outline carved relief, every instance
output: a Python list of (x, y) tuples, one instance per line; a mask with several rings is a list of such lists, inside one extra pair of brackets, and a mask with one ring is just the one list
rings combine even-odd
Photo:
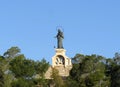
[(64, 65), (65, 63), (64, 57), (60, 55), (59, 54), (56, 58), (56, 62), (55, 60), (56, 65)]

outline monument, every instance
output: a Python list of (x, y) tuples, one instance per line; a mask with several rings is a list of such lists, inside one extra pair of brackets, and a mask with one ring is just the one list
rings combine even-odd
[(66, 56), (66, 51), (63, 47), (63, 41), (64, 37), (63, 32), (59, 29), (58, 28), (58, 32), (56, 36), (57, 40), (57, 48), (55, 50), (56, 53), (55, 54), (52, 58), (52, 65), (48, 70), (45, 75), (45, 77), (48, 77), (49, 79), (50, 74), (52, 71), (51, 72), (52, 69), (50, 68), (54, 68), (58, 70), (59, 71), (59, 75), (63, 77), (65, 77), (69, 76), (69, 73), (72, 68), (71, 58), (70, 60), (70, 58)]
[(57, 48), (63, 48), (63, 42), (62, 41), (64, 38), (63, 32), (59, 29), (58, 30), (58, 34), (56, 35), (57, 41)]

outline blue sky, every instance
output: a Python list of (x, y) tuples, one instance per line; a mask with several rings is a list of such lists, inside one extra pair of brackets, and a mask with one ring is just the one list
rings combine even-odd
[(86, 54), (84, 55), (95, 54), (101, 55), (103, 56), (112, 58), (113, 57), (115, 52), (120, 52), (120, 39), (119, 41), (120, 35), (120, 0), (1, 0), (0, 3), (0, 38), (0, 53), (1, 55), (8, 49), (13, 46), (17, 46), (21, 49), (21, 53), (25, 54), (26, 57), (32, 59), (36, 60), (40, 60), (45, 57), (47, 61), (51, 62), (51, 58), (55, 53), (54, 46), (56, 46), (56, 39), (53, 37), (57, 34), (56, 28), (59, 26), (63, 27), (65, 39), (64, 40), (64, 48), (68, 51), (66, 52), (67, 56), (72, 57), (77, 53)]

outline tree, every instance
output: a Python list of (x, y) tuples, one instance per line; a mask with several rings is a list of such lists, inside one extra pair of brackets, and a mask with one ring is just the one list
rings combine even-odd
[(49, 65), (49, 61), (48, 63), (44, 58), (40, 61), (36, 61), (34, 66), (35, 68), (35, 73), (37, 77), (35, 80), (36, 85), (39, 85), (40, 87), (40, 85), (44, 87), (45, 86), (46, 87), (47, 85), (47, 81), (44, 76), (44, 75), (48, 69)]
[(11, 48), (7, 50), (4, 54), (5, 57), (8, 58), (13, 58), (18, 55), (19, 52), (20, 54), (20, 49), (17, 47), (11, 47)]
[(106, 79), (107, 79), (105, 72), (105, 66), (104, 61), (105, 63), (105, 58), (101, 56), (97, 55), (85, 55), (81, 57), (81, 59), (79, 59), (80, 57), (82, 55), (77, 54), (77, 56), (80, 56), (76, 58), (79, 60), (77, 61), (81, 61), (77, 63), (75, 63), (74, 62), (73, 67), (71, 71), (70, 72), (70, 78), (74, 80), (73, 82), (77, 82), (77, 84), (81, 87), (100, 87), (104, 86), (102, 87), (108, 86), (108, 83), (106, 86), (106, 81), (107, 83)]
[[(79, 87), (79, 86), (78, 82), (71, 77), (69, 77), (71, 76), (67, 77), (64, 83), (66, 83), (66, 87)], [(82, 87), (83, 87), (83, 86), (82, 85)]]
[(115, 53), (115, 57), (114, 58), (113, 57), (114, 61), (111, 65), (109, 71), (109, 72), (111, 79), (111, 87), (120, 87), (120, 54), (119, 53)]
[[(12, 47), (6, 51), (3, 56), (0, 56), (0, 87), (2, 87), (3, 84), (4, 86), (5, 87), (33, 87), (38, 84), (42, 84), (42, 86), (47, 86), (47, 81), (44, 77), (44, 74), (47, 70), (49, 66), (49, 63), (44, 59), (43, 59), (40, 61), (36, 61), (28, 59), (27, 60), (23, 54), (20, 54), (20, 49), (17, 47)], [(38, 79), (34, 77), (38, 74), (40, 75), (40, 78)]]
[(75, 63), (81, 63), (82, 62), (82, 58), (83, 60), (85, 56), (82, 54), (77, 54), (73, 57), (75, 58), (72, 58), (72, 62)]
[(40, 61), (35, 62), (35, 66), (36, 74), (40, 74), (38, 75), (43, 76), (46, 71), (47, 71), (49, 66), (49, 62), (47, 62), (44, 58)]
[(116, 64), (120, 65), (120, 53), (116, 52), (115, 55), (114, 60)]
[(10, 64), (9, 64), (12, 59), (16, 56), (18, 56), (18, 54), (20, 51), (21, 50), (17, 47), (12, 47), (6, 51), (3, 55), (4, 56), (1, 56), (3, 60), (1, 61), (2, 69), (2, 70), (4, 74), (4, 87), (11, 87), (11, 83), (14, 77), (9, 68), (10, 68)]
[(15, 75), (16, 78), (22, 77), (26, 79), (31, 78), (33, 77), (31, 76), (33, 76), (35, 71), (34, 66), (34, 61), (26, 59), (24, 56), (25, 55), (20, 55), (16, 57), (10, 62), (10, 67), (11, 65), (10, 69)]
[(17, 78), (19, 79), (15, 80), (11, 83), (12, 87), (35, 87), (34, 83), (30, 80), (27, 80), (23, 78)]
[(120, 65), (115, 65), (117, 66), (113, 66), (111, 70), (111, 87), (120, 87)]
[(51, 83), (56, 86), (53, 87), (65, 87), (65, 85), (64, 81), (63, 81), (61, 76), (59, 76), (59, 73), (57, 69), (53, 68), (52, 67), (52, 72), (51, 76), (52, 80)]
[(0, 69), (0, 87), (4, 87), (4, 74), (1, 68)]
[[(2, 81), (0, 82), (4, 83), (4, 87), (11, 87), (11, 85), (10, 85), (12, 81), (13, 77), (14, 76), (10, 73), (9, 68), (9, 64), (7, 60), (7, 59), (2, 56), (0, 56), (0, 69), (1, 75), (2, 77), (1, 77)], [(0, 85), (0, 87), (1, 87), (1, 86)], [(2, 78), (3, 77), (3, 79)]]

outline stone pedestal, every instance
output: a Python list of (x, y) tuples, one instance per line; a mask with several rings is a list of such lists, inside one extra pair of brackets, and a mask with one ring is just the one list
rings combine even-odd
[(66, 50), (64, 49), (56, 49), (56, 53), (55, 54), (52, 58), (52, 67), (57, 69), (59, 71), (59, 75), (62, 76), (69, 76), (69, 71), (71, 70), (72, 66), (71, 59), (68, 57), (67, 57), (65, 53), (66, 53)]
[(52, 72), (52, 68), (54, 68), (58, 70), (59, 71), (59, 75), (63, 77), (65, 77), (69, 76), (69, 73), (72, 68), (71, 58), (70, 60), (69, 56), (68, 58), (65, 53), (66, 53), (66, 50), (64, 49), (59, 49), (61, 48), (57, 49), (56, 48), (56, 53), (55, 54), (52, 58), (52, 67), (51, 65), (45, 74), (46, 79), (51, 79), (51, 77), (50, 77)]
[(52, 67), (61, 66), (67, 67), (68, 66), (72, 66), (71, 59), (67, 57), (65, 53), (66, 53), (66, 50), (64, 49), (56, 49), (56, 53), (52, 58)]

